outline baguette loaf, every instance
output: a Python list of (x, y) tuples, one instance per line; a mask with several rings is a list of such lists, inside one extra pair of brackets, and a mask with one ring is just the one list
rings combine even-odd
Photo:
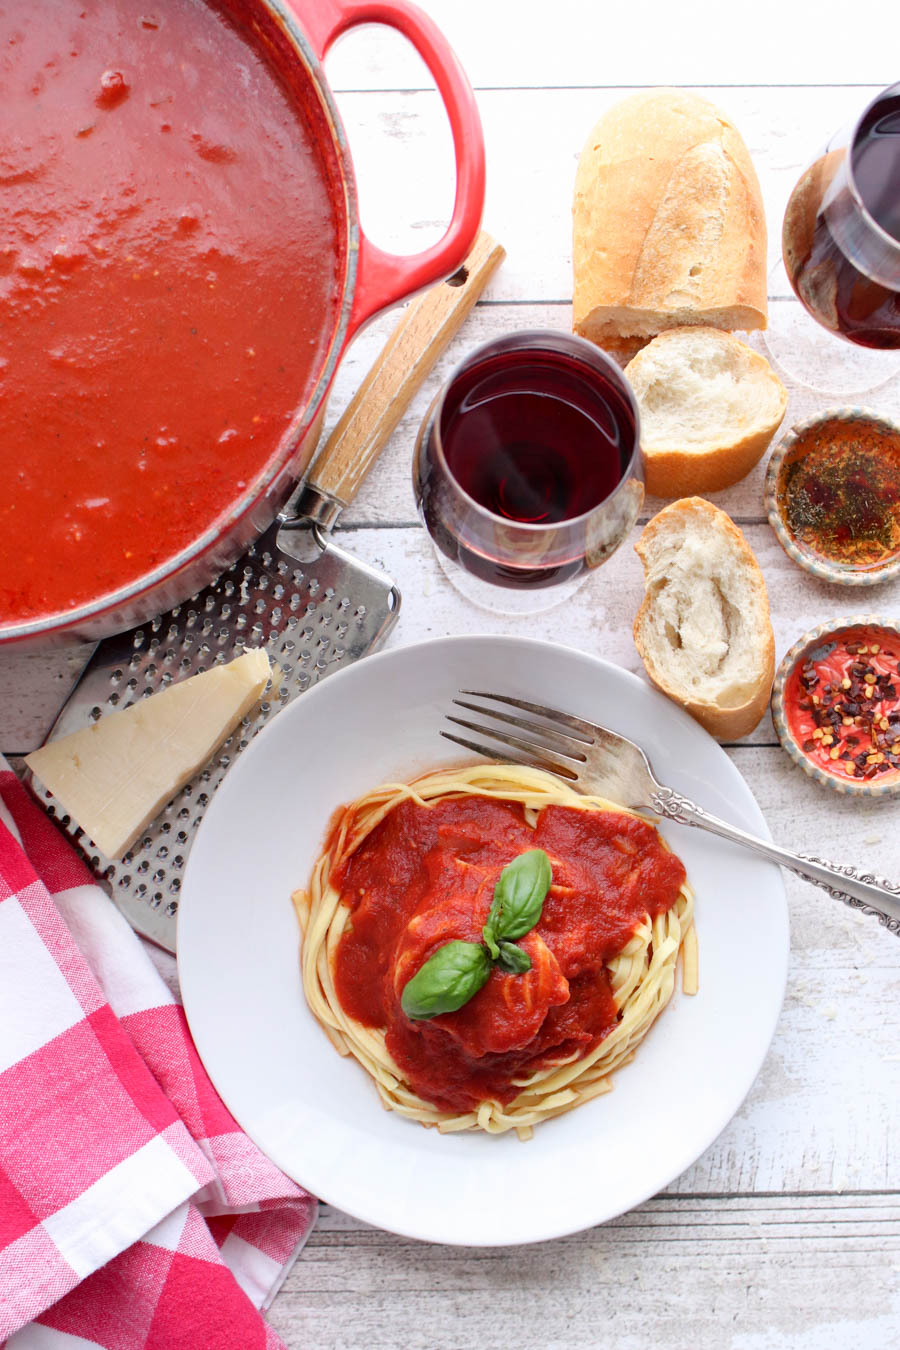
[(746, 735), (758, 724), (768, 704), (774, 675), (774, 643), (765, 583), (755, 557), (741, 532), (725, 513), (700, 497), (691, 497), (670, 504), (649, 521), (635, 546), (645, 570), (646, 594), (634, 622), (634, 639), (651, 681), (718, 738), (730, 739)]
[(709, 102), (685, 91), (661, 89), (636, 94), (616, 104), (595, 126), (581, 154), (576, 177), (573, 218), (573, 331), (618, 354), (632, 355), (636, 345), (669, 327), (695, 323), (733, 331), (766, 328), (766, 226), (759, 184), (745, 144), (731, 122)]
[(726, 332), (704, 327), (680, 327), (657, 335), (626, 367), (626, 374), (637, 399), (641, 417), (641, 446), (647, 492), (658, 496), (677, 497), (723, 489), (742, 479), (761, 458), (783, 418), (788, 400), (787, 392), (765, 358)]

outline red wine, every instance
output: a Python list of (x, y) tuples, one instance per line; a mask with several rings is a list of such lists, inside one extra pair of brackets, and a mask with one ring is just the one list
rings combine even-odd
[(900, 244), (900, 94), (877, 101), (864, 117), (855, 136), (851, 155), (853, 174), (861, 199), (877, 224)]
[[(791, 285), (806, 308), (825, 327), (859, 345), (883, 349), (900, 348), (900, 97), (895, 87), (868, 109), (857, 129), (848, 155), (857, 193), (877, 230), (857, 210), (846, 187), (839, 187), (838, 174), (844, 172), (840, 156), (832, 151), (814, 164), (794, 190), (785, 215), (783, 245), (785, 265)], [(832, 198), (827, 210), (820, 209), (828, 194)], [(878, 237), (882, 230), (889, 238)]]
[[(587, 520), (615, 491), (630, 470), (636, 439), (636, 420), (631, 403), (598, 359), (596, 368), (562, 350), (509, 350), (510, 339), (504, 349), (466, 367), (447, 391), (436, 425), (431, 427), (423, 449), (424, 464), (419, 468), (422, 507), (426, 525), (440, 550), (471, 573), (499, 585), (540, 587), (569, 579), (583, 570), (591, 541)], [(452, 501), (436, 468), (438, 439), (446, 470), (465, 499)]]
[(585, 383), (577, 364), (562, 356), (551, 364), (527, 354), (512, 366), (501, 356), (465, 373), (445, 403), (441, 420), (441, 436), (447, 466), (459, 485), (482, 506), (497, 515), (513, 521), (544, 525), (574, 518), (599, 505), (618, 485), (632, 447), (634, 427), (623, 400), (611, 390), (599, 390)]

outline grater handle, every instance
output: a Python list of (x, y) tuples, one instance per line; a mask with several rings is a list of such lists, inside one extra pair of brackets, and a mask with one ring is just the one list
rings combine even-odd
[(412, 301), (316, 459), (297, 506), (296, 515), (329, 529), (342, 509), (353, 500), (371, 466), (396, 428), (409, 403), (473, 307), (506, 252), (502, 246), (482, 231), (462, 266), (453, 276)]

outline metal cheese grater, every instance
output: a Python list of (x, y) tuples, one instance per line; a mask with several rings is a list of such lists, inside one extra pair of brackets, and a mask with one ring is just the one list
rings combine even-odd
[(189, 600), (136, 629), (101, 641), (49, 734), (53, 740), (177, 681), (238, 657), (246, 647), (266, 646), (274, 669), (267, 694), (199, 774), (178, 793), (121, 861), (107, 859), (34, 777), (32, 787), (110, 889), (114, 901), (136, 931), (174, 953), (180, 882), (194, 835), (212, 795), (230, 765), (261, 727), (296, 697), (332, 671), (378, 647), (397, 620), (401, 595), (390, 577), (360, 561), (333, 542), (329, 532), (395, 428), (414, 393), (461, 324), (504, 254), (502, 248), (483, 233), (460, 271), (412, 303), (318, 457), (291, 515), (278, 519), (242, 557), (214, 583)]
[(318, 556), (304, 564), (283, 547), (285, 528), (275, 525), (214, 584), (181, 605), (137, 629), (101, 642), (51, 731), (51, 739), (77, 730), (108, 712), (126, 707), (168, 684), (239, 656), (245, 647), (266, 646), (274, 668), (267, 695), (220, 748), (211, 762), (178, 793), (120, 862), (105, 858), (50, 794), (33, 781), (33, 787), (88, 860), (93, 871), (108, 882), (114, 900), (136, 930), (173, 952), (178, 898), (188, 850), (211, 796), (227, 769), (261, 727), (285, 705), (331, 671), (375, 649), (395, 624), (401, 598), (390, 577), (367, 566), (310, 527)]

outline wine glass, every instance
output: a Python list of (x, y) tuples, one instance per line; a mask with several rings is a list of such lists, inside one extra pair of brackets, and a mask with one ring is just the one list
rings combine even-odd
[(765, 338), (772, 356), (788, 375), (817, 390), (844, 395), (873, 389), (900, 371), (900, 82), (879, 93), (853, 125), (834, 136), (796, 183), (785, 213), (782, 238), (783, 273), (779, 264), (773, 276), (774, 293), (785, 275), (801, 305), (776, 301)]
[(445, 574), (468, 599), (497, 613), (539, 613), (571, 595), (590, 570), (607, 560), (631, 530), (643, 500), (637, 403), (624, 375), (608, 356), (583, 338), (536, 329), (483, 343), (460, 363), (432, 402), (417, 437), (413, 468), (415, 498)]

